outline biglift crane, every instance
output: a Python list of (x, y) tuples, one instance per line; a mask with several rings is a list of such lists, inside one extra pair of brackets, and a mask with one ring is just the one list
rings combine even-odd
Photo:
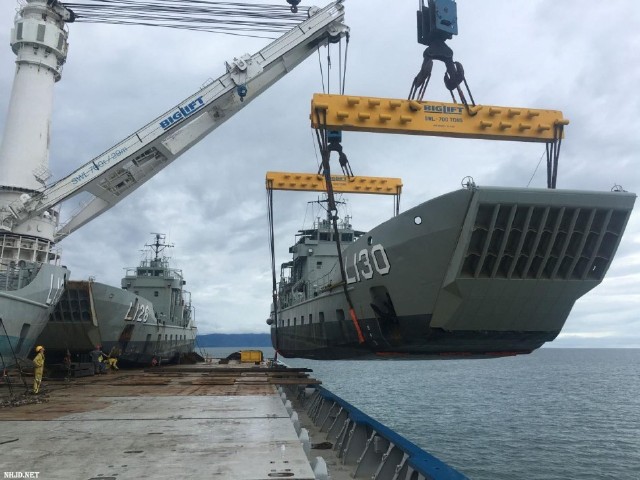
[[(23, 193), (5, 205), (0, 205), (0, 222), (5, 232), (20, 234), (35, 230), (29, 224), (55, 223), (52, 241), (57, 242), (114, 206), (239, 111), (318, 49), (318, 45), (337, 42), (348, 33), (349, 29), (345, 24), (343, 0), (336, 0), (321, 9), (313, 6), (309, 10), (309, 18), (255, 54), (235, 58), (226, 64), (227, 72), (126, 138), (56, 182), (39, 189), (22, 189)], [(89, 193), (92, 198), (63, 225), (57, 225), (57, 205), (84, 192)], [(54, 1), (56, 8), (62, 8), (61, 3)], [(45, 4), (45, 0), (29, 0)], [(19, 22), (25, 24), (31, 20), (27, 19)]]

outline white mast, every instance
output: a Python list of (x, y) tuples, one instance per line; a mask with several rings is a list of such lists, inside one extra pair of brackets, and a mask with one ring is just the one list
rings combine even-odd
[[(62, 67), (66, 59), (68, 47), (68, 32), (65, 23), (73, 21), (74, 17), (72, 12), (56, 0), (20, 0), (20, 5), (11, 34), (11, 47), (16, 56), (16, 69), (0, 152), (0, 249), (0, 257), (5, 259), (46, 261), (58, 218), (57, 211), (49, 210), (14, 228), (12, 211), (24, 204), (34, 192), (42, 188), (50, 175), (48, 167), (51, 119), (53, 103), (53, 86), (61, 77)], [(34, 248), (24, 250), (11, 248), (16, 242), (21, 243), (20, 236), (29, 236), (35, 241)]]

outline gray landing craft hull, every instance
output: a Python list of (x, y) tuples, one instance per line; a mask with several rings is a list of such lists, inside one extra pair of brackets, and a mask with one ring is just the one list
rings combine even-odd
[(343, 250), (349, 290), (358, 323), (351, 318), (337, 265), (332, 271), (331, 286), (325, 286), (320, 293), (278, 311), (278, 323), (271, 326), (272, 344), (283, 356), (328, 359), (374, 356), (398, 356), (409, 355), (421, 357), (472, 356), (498, 356), (528, 353), (556, 337), (561, 330), (576, 300), (600, 283), (611, 264), (635, 201), (635, 195), (630, 193), (494, 188), (459, 190), (428, 201), (376, 227)]
[(128, 269), (120, 288), (96, 282), (78, 281), (69, 282), (65, 292), (40, 338), (41, 343), (46, 346), (49, 358), (62, 359), (68, 350), (73, 360), (84, 360), (96, 345), (101, 345), (103, 351), (109, 354), (114, 348), (120, 363), (132, 365), (149, 365), (154, 358), (163, 362), (176, 360), (183, 354), (193, 352), (197, 330), (193, 319), (190, 294), (182, 288), (186, 283), (180, 269), (170, 268), (169, 259), (160, 254), (168, 245), (164, 243), (164, 234), (155, 233), (153, 244), (147, 244), (149, 258), (144, 259), (137, 267)]
[(9, 366), (16, 363), (16, 358), (20, 361), (25, 361), (33, 352), (36, 340), (44, 328), (51, 312), (63, 292), (65, 281), (70, 272), (64, 267), (48, 264), (37, 264), (28, 262), (25, 266), (18, 269), (14, 272), (4, 271), (0, 275), (0, 318), (3, 324), (0, 328), (0, 366)]
[(86, 354), (100, 344), (107, 354), (114, 346), (123, 351), (118, 360), (124, 364), (135, 365), (149, 365), (154, 357), (168, 362), (181, 354), (192, 352), (195, 344), (196, 328), (192, 326), (163, 325), (156, 320), (156, 313), (152, 302), (131, 292), (98, 282), (78, 281), (71, 281), (39, 340), (47, 346), (47, 356), (53, 359), (61, 359), (68, 348), (74, 359), (77, 354)]

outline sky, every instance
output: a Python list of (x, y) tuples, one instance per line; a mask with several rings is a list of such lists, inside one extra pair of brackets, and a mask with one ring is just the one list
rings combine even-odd
[[(270, 306), (271, 278), (264, 178), (266, 171), (317, 172), (318, 158), (309, 122), (310, 98), (324, 88), (317, 55), (313, 55), (219, 128), (111, 210), (60, 242), (64, 262), (74, 280), (88, 279), (118, 286), (126, 268), (138, 265), (144, 244), (152, 241), (151, 232), (163, 232), (174, 246), (169, 252), (173, 266), (182, 269), (194, 303), (199, 333), (266, 333)], [(458, 0), (459, 35), (449, 42), (479, 104), (561, 110), (571, 123), (564, 131), (557, 188), (609, 191), (614, 184), (639, 193), (640, 115), (640, 31), (629, 26), (640, 24), (640, 3), (618, 0), (603, 2), (536, 0), (520, 2)], [(66, 175), (196, 92), (202, 84), (225, 73), (224, 62), (265, 47), (267, 40), (159, 28), (84, 24), (70, 24), (69, 55), (60, 81), (55, 88), (50, 164), (54, 180)], [(342, 141), (355, 175), (402, 177), (401, 211), (458, 188), (468, 174), (479, 186), (546, 187), (544, 162), (536, 169), (545, 147), (539, 144), (346, 132)], [(346, 23), (351, 29), (345, 94), (405, 99), (422, 62), (423, 46), (416, 42), (415, 1), (346, 0)], [(560, 347), (640, 347), (640, 214), (636, 205), (616, 257), (603, 283), (577, 302), (559, 337), (550, 345)], [(288, 250), (298, 229), (311, 225), (306, 203), (318, 197), (311, 193), (274, 192), (276, 265), (289, 260)], [(14, 55), (8, 45), (16, 4), (15, 0), (0, 1), (0, 132), (4, 125), (14, 72)], [(349, 196), (348, 207), (355, 229), (369, 230), (393, 214), (391, 197)], [(450, 101), (442, 81), (444, 66), (437, 62), (424, 100)], [(63, 215), (75, 207), (64, 205)], [(315, 4), (302, 0), (301, 8)], [(611, 19), (623, 16), (623, 23)]]

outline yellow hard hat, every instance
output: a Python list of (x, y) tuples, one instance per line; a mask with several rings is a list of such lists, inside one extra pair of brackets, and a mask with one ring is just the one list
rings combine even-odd
[(36, 346), (35, 351), (38, 352), (39, 352), (45, 348), (42, 346)]

